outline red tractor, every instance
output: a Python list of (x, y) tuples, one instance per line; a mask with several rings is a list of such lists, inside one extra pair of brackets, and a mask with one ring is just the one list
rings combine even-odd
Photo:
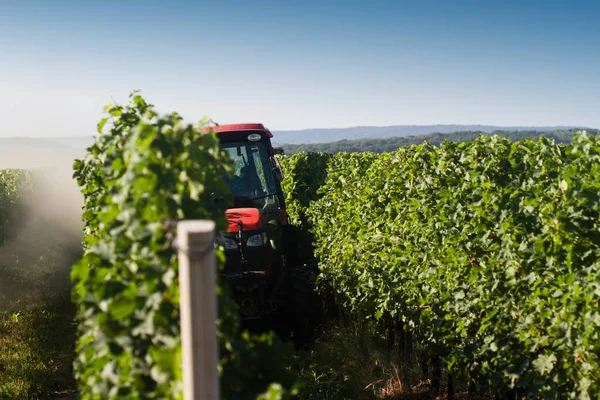
[(297, 255), (296, 230), (288, 221), (281, 184), (283, 174), (271, 143), (272, 133), (260, 123), (222, 125), (214, 128), (223, 148), (229, 153), (234, 165), (234, 174), (227, 179), (234, 200), (225, 213), (229, 223), (229, 230), (221, 233), (227, 257), (225, 268), (221, 276), (227, 281), (233, 292), (243, 320), (279, 317), (288, 322), (296, 336), (307, 336), (318, 319), (321, 304), (314, 290), (312, 269), (304, 265)]

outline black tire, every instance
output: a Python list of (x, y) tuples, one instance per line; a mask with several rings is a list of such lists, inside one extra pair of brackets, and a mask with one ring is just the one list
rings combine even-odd
[(284, 245), (286, 257), (293, 266), (309, 266), (312, 270), (316, 272), (316, 260), (314, 256), (314, 249), (312, 245), (314, 239), (311, 233), (295, 226), (290, 225), (286, 227), (284, 235)]
[(282, 289), (283, 300), (282, 303), (282, 316), (292, 333), (292, 339), (296, 347), (301, 347), (306, 344), (315, 339), (321, 320), (323, 307), (321, 299), (315, 289), (315, 274), (311, 268), (304, 266), (293, 266), (288, 268), (288, 274), (285, 285)]

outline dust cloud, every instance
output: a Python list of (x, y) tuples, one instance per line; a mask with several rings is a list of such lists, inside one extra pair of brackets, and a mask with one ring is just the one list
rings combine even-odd
[(73, 175), (72, 165), (74, 160), (85, 156), (85, 149), (71, 148), (40, 148), (32, 146), (4, 146), (0, 147), (0, 169), (10, 168), (27, 169), (33, 173), (33, 192), (27, 195), (22, 203), (23, 207), (17, 221), (11, 225), (9, 238), (0, 248), (0, 310), (10, 310), (19, 309), (33, 303), (70, 296), (71, 286), (69, 275), (71, 266), (81, 255), (82, 228), (81, 215), (83, 199)]

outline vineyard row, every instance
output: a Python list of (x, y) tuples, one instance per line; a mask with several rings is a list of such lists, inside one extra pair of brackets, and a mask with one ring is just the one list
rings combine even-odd
[(344, 312), (381, 321), (393, 321), (411, 333), (422, 355), (440, 357), (452, 375), (469, 382), (473, 390), (501, 392), (516, 390), (529, 398), (596, 398), (600, 392), (600, 139), (580, 133), (570, 145), (558, 145), (547, 139), (512, 142), (495, 136), (482, 136), (468, 143), (445, 142), (439, 147), (426, 144), (404, 147), (389, 153), (296, 154), (282, 157), (289, 213), (294, 221), (313, 233), (320, 273), (321, 290), (331, 292)]

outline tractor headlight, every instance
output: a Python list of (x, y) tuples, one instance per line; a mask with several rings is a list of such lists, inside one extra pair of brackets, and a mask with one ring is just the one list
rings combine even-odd
[(246, 245), (249, 247), (257, 247), (265, 245), (267, 242), (267, 236), (265, 232), (257, 234), (250, 236), (247, 240)]
[(234, 250), (238, 249), (238, 247), (236, 241), (230, 238), (226, 237), (224, 239), (224, 246), (226, 250)]

